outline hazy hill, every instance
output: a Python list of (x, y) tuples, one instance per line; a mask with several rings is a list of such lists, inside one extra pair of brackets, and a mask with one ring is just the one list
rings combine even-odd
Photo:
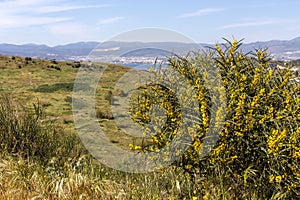
[(46, 45), (26, 44), (22, 45), (6, 44), (0, 44), (0, 54), (8, 55), (25, 56), (26, 56), (51, 59), (64, 60), (76, 60), (71, 58), (75, 57), (79, 57), (88, 55), (90, 51), (96, 47), (99, 43), (97, 42), (78, 42), (80, 43), (75, 43), (64, 45), (60, 45), (52, 47), (50, 47)]
[[(170, 42), (159, 42), (155, 43), (151, 42), (146, 43), (138, 42), (111, 42), (102, 43), (96, 42), (81, 42), (50, 47), (46, 45), (26, 44), (22, 45), (6, 44), (0, 44), (0, 54), (36, 57), (42, 58), (62, 60), (84, 60), (89, 53), (96, 48), (98, 51), (93, 51), (93, 55), (100, 56), (149, 56), (166, 55), (166, 50), (169, 51), (184, 54), (191, 50), (199, 49), (207, 46), (211, 46), (211, 44), (199, 44), (197, 45), (193, 44)], [(274, 40), (262, 42), (256, 42), (245, 44), (243, 44), (243, 51), (247, 52), (259, 48), (267, 48), (274, 58), (280, 60), (289, 60), (300, 59), (300, 36), (291, 40)]]
[(257, 42), (246, 44), (243, 45), (243, 49), (249, 51), (250, 51), (256, 48), (268, 48), (268, 51), (273, 55), (275, 59), (282, 60), (290, 60), (299, 59), (300, 57), (300, 37), (298, 37), (291, 40), (274, 40), (263, 42)]

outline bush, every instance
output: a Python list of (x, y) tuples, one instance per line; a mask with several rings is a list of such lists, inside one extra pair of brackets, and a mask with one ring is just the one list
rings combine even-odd
[(29, 61), (27, 62), (32, 61), (32, 58), (30, 57), (25, 57), (25, 61)]
[(113, 94), (111, 90), (107, 91), (107, 92), (104, 98), (109, 104), (110, 105), (114, 104), (113, 103)]
[(43, 163), (46, 164), (51, 161), (54, 157), (59, 158), (62, 165), (70, 157), (79, 157), (83, 149), (79, 148), (80, 142), (79, 138), (75, 135), (64, 133), (59, 127), (53, 128), (52, 123), (46, 119), (43, 111), (43, 107), (38, 103), (29, 108), (18, 106), (17, 103), (7, 96), (0, 96), (0, 150), (3, 154), (8, 153), (14, 155), (22, 156), (23, 158), (34, 159)]
[(73, 66), (72, 64), (72, 68), (80, 68), (81, 67), (81, 63), (77, 61), (74, 61)]
[(106, 119), (110, 120), (114, 119), (113, 115), (111, 111), (106, 109), (99, 109), (99, 107), (96, 111), (96, 117), (99, 119)]
[(270, 69), (269, 64), (270, 60), (266, 50), (256, 50), (253, 57), (249, 57), (238, 50), (240, 43), (233, 41), (233, 43), (228, 42), (223, 51), (218, 44), (215, 49), (216, 55), (216, 61), (221, 71), (227, 94), (228, 103), (227, 108), (227, 116), (221, 136), (217, 146), (212, 153), (209, 159), (210, 164), (216, 167), (220, 167), (231, 171), (231, 175), (243, 182), (243, 187), (248, 188), (256, 188), (264, 191), (262, 198), (270, 198), (274, 191), (283, 195), (282, 198), (289, 198), (299, 196), (300, 179), (299, 173), (300, 145), (300, 115), (299, 104), (300, 100), (299, 93), (300, 85), (295, 82), (289, 70), (282, 70)]
[[(300, 99), (299, 94), (300, 84), (291, 80), (294, 78), (289, 70), (270, 69), (269, 64), (270, 59), (266, 50), (260, 50), (246, 54), (240, 50), (241, 42), (235, 41), (227, 41), (223, 46), (217, 45), (210, 51), (203, 54), (195, 53), (185, 57), (173, 57), (169, 59), (170, 65), (169, 67), (176, 71), (186, 80), (194, 86), (195, 96), (199, 104), (197, 108), (200, 114), (196, 121), (196, 125), (187, 131), (193, 143), (174, 165), (182, 168), (192, 175), (213, 178), (219, 174), (231, 189), (232, 193), (238, 198), (242, 198), (242, 191), (254, 190), (259, 198), (268, 199), (274, 197), (293, 199), (299, 197), (300, 179), (300, 112), (299, 107)], [(131, 116), (134, 121), (145, 127), (152, 120), (149, 116), (149, 112), (152, 105), (157, 103), (166, 110), (168, 120), (162, 129), (158, 130), (156, 135), (149, 137), (153, 140), (151, 147), (141, 147), (147, 151), (159, 151), (163, 146), (167, 146), (175, 138), (185, 133), (178, 132), (177, 126), (173, 123), (181, 121), (181, 112), (176, 105), (176, 98), (170, 97), (171, 91), (163, 93), (164, 89), (156, 87), (157, 92), (153, 94), (153, 86), (159, 83), (155, 82), (142, 88), (137, 98), (132, 100), (131, 109)], [(200, 155), (203, 151), (203, 142), (213, 121), (220, 123), (223, 115), (225, 119), (219, 135), (219, 140), (210, 153), (204, 157)], [(212, 109), (216, 97), (222, 102), (227, 102), (226, 109), (226, 116), (222, 114), (222, 110)], [(219, 72), (222, 83), (222, 88), (217, 82), (215, 85), (211, 84), (209, 74), (212, 74), (214, 70)], [(167, 74), (168, 68), (158, 71), (157, 75)], [(186, 105), (189, 105), (190, 99), (185, 99)], [(214, 97), (211, 96), (212, 91), (218, 95)], [(172, 81), (172, 75), (167, 78)]]

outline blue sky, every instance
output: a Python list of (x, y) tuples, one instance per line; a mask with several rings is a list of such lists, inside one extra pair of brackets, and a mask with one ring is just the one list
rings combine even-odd
[(230, 0), (226, 1), (222, 0), (160, 0), (87, 0), (83, 1), (73, 0), (0, 0), (0, 43), (9, 43), (22, 44), (29, 43), (46, 44), (51, 46), (59, 44), (63, 44), (81, 41), (105, 41), (121, 33), (135, 29), (153, 27), (172, 30), (180, 33), (188, 37), (197, 42), (204, 43), (213, 43), (222, 41), (222, 37), (240, 39), (245, 38), (244, 42), (263, 41), (275, 39), (287, 40), (300, 36), (300, 0), (266, 0), (262, 1), (256, 0), (249, 1), (237, 0)]

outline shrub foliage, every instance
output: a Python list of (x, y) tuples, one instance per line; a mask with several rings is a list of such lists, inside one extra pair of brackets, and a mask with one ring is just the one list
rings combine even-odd
[(27, 159), (33, 159), (43, 164), (47, 164), (54, 159), (58, 159), (62, 165), (69, 158), (67, 157), (79, 156), (83, 150), (80, 146), (80, 139), (74, 134), (64, 133), (62, 129), (59, 128), (59, 126), (53, 127), (53, 122), (45, 117), (43, 108), (40, 103), (33, 104), (33, 107), (26, 107), (22, 106), (7, 95), (0, 95), (0, 152), (3, 154), (17, 155)]
[[(243, 53), (240, 49), (241, 41), (227, 41), (221, 45), (217, 44), (206, 53), (196, 53), (183, 57), (176, 56), (169, 58), (169, 67), (155, 71), (157, 76), (168, 74), (168, 81), (180, 80), (167, 71), (171, 69), (180, 74), (183, 79), (193, 86), (193, 95), (198, 101), (197, 109), (200, 114), (195, 121), (194, 125), (187, 130), (193, 143), (174, 164), (189, 173), (194, 175), (212, 178), (219, 173), (232, 189), (235, 194), (241, 194), (241, 190), (255, 189), (259, 198), (270, 198), (276, 195), (282, 198), (295, 198), (300, 196), (300, 107), (300, 85), (294, 80), (294, 76), (289, 69), (281, 70), (271, 67), (269, 63), (271, 59), (266, 49), (259, 49), (249, 53)], [(138, 97), (133, 98), (130, 111), (132, 120), (144, 127), (146, 135), (149, 123), (155, 119), (148, 114), (153, 105), (160, 105), (165, 111), (167, 118), (163, 121), (165, 125), (156, 127), (156, 135), (149, 135), (151, 142), (144, 146), (133, 147), (134, 150), (157, 151), (171, 143), (173, 139), (182, 134), (179, 130), (182, 115), (179, 104), (189, 105), (190, 98), (177, 103), (176, 92), (162, 87), (156, 80), (149, 84), (140, 88)], [(209, 132), (209, 128), (216, 124), (222, 125), (218, 137), (218, 141), (207, 155), (201, 157), (205, 136)], [(226, 104), (226, 113), (222, 114), (221, 110), (212, 109), (216, 99)], [(210, 77), (215, 72), (214, 76), (222, 81), (218, 83)], [(212, 97), (212, 93), (220, 94)]]

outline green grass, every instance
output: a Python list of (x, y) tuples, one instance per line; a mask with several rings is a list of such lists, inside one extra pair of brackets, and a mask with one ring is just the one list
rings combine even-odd
[[(0, 64), (1, 68), (0, 79), (0, 89), (1, 93), (8, 94), (17, 102), (23, 105), (30, 106), (34, 103), (39, 102), (44, 107), (47, 118), (53, 120), (58, 124), (71, 133), (75, 133), (72, 112), (72, 99), (73, 85), (78, 69), (75, 67), (78, 63), (57, 61), (56, 62), (55, 66), (60, 68), (60, 70), (51, 67), (54, 61), (37, 59), (33, 59), (26, 64), (25, 58), (19, 57), (0, 56)], [(114, 83), (120, 75), (126, 72), (130, 68), (114, 65), (110, 65), (101, 78), (101, 80), (97, 89), (96, 104), (96, 108), (97, 112), (102, 112), (105, 116), (111, 113), (105, 96), (109, 90), (113, 90)], [(111, 125), (110, 121), (102, 120), (102, 126)], [(129, 146), (128, 143), (123, 145)], [(121, 144), (124, 140), (120, 140)]]

